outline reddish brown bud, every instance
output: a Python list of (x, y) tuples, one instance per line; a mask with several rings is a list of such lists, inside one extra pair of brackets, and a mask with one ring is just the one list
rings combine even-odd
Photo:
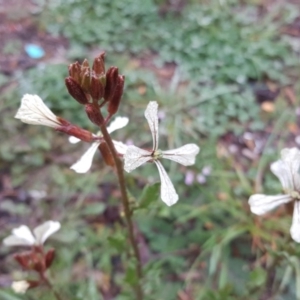
[(87, 104), (86, 106), (85, 104), (85, 109), (86, 113), (91, 121), (95, 124), (99, 126), (100, 126), (104, 123), (104, 119), (100, 112), (99, 108), (96, 105), (92, 104)]
[(118, 80), (116, 85), (114, 88), (114, 92), (110, 99), (108, 104), (108, 108), (107, 108), (110, 115), (112, 115), (116, 113), (118, 109), (123, 93), (125, 78), (124, 76), (118, 76)]
[(74, 63), (69, 66), (69, 75), (78, 83), (80, 83), (80, 77), (81, 67), (79, 63), (77, 62)]
[(103, 142), (99, 145), (98, 149), (99, 149), (106, 164), (112, 167), (116, 164), (115, 163), (112, 155), (108, 146), (105, 142)]
[(90, 69), (86, 69), (86, 71), (82, 74), (81, 81), (81, 86), (84, 91), (85, 92), (89, 93), (90, 91), (91, 76)]
[(37, 256), (32, 262), (32, 269), (39, 273), (42, 272), (44, 272), (44, 265), (42, 261), (40, 260), (43, 259), (39, 256)]
[(116, 67), (110, 67), (106, 73), (106, 83), (105, 87), (104, 98), (106, 101), (110, 101), (111, 96), (112, 96), (114, 91), (114, 87), (117, 83), (118, 77), (118, 68)]
[(29, 264), (29, 258), (27, 254), (16, 254), (15, 256), (14, 254), (14, 259), (25, 269), (27, 269)]
[(105, 54), (104, 52), (99, 55), (99, 56), (94, 59), (93, 67), (92, 68), (96, 76), (99, 76), (105, 73), (105, 67), (104, 60)]
[(53, 261), (55, 257), (55, 250), (56, 249), (52, 248), (46, 253), (45, 258), (45, 264), (47, 270), (50, 266), (51, 266)]
[(29, 285), (29, 289), (34, 288), (40, 285), (41, 282), (36, 280), (25, 280), (27, 281)]
[(95, 100), (100, 100), (103, 96), (104, 92), (104, 88), (98, 77), (97, 77), (94, 75), (93, 75), (91, 80), (91, 84), (90, 93), (94, 101)]
[(78, 83), (71, 77), (67, 77), (66, 79), (65, 77), (65, 84), (67, 88), (70, 95), (77, 101), (81, 104), (87, 104), (88, 102), (88, 100), (84, 92)]
[(81, 65), (82, 70), (84, 68), (89, 68), (89, 63), (87, 59), (84, 59), (83, 63), (82, 61), (82, 67)]
[(68, 134), (68, 135), (76, 137), (83, 141), (87, 142), (91, 142), (94, 141), (93, 135), (92, 133), (77, 126), (72, 124), (65, 120), (59, 117), (58, 118), (58, 119), (62, 125), (62, 126), (56, 128), (55, 130)]
[(44, 271), (44, 267), (42, 262), (40, 261), (35, 262), (32, 266), (32, 270), (36, 271), (36, 272), (40, 273)]

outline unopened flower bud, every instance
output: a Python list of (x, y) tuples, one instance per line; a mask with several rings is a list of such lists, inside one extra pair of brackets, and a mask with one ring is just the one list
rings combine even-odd
[(27, 280), (28, 284), (29, 284), (29, 288), (34, 288), (40, 285), (40, 281), (36, 280)]
[(114, 92), (114, 88), (117, 83), (118, 77), (118, 68), (116, 67), (110, 67), (106, 73), (106, 84), (105, 86), (104, 99), (109, 102)]
[(88, 102), (88, 100), (84, 92), (79, 84), (71, 77), (67, 77), (65, 80), (65, 84), (67, 88), (70, 95), (77, 101), (81, 104), (87, 104)]
[(15, 256), (14, 254), (14, 259), (25, 269), (29, 268), (28, 267), (28, 255), (26, 254), (27, 255), (21, 254), (16, 254)]
[(89, 68), (89, 63), (87, 59), (83, 59), (85, 60), (83, 61), (81, 66), (82, 70), (84, 68)]
[(32, 269), (37, 272), (39, 273), (44, 271), (44, 267), (42, 262), (41, 261), (37, 261), (32, 265)]
[(90, 69), (88, 68), (82, 73), (80, 74), (82, 74), (81, 81), (81, 86), (84, 92), (88, 92), (89, 94), (90, 90), (91, 76)]
[(53, 261), (55, 257), (55, 250), (56, 249), (52, 248), (46, 253), (45, 258), (45, 264), (47, 270), (50, 266), (51, 266)]
[(105, 52), (104, 52), (99, 55), (99, 56), (94, 59), (93, 67), (92, 68), (96, 76), (99, 76), (105, 73), (105, 66), (104, 62)]
[(103, 124), (104, 120), (103, 116), (102, 116), (98, 107), (93, 104), (87, 104), (86, 106), (85, 104), (85, 109), (86, 113), (91, 121), (95, 124), (99, 126), (101, 126)]
[(103, 142), (99, 145), (98, 149), (99, 149), (106, 164), (112, 167), (116, 164), (115, 163), (112, 155), (108, 146), (105, 142)]
[(116, 113), (118, 109), (123, 93), (124, 83), (125, 77), (123, 76), (118, 76), (118, 80), (116, 85), (114, 88), (114, 92), (108, 104), (108, 108), (107, 108), (110, 115), (112, 115)]
[(69, 75), (78, 83), (80, 83), (80, 77), (81, 67), (79, 63), (78, 62), (74, 62), (76, 63), (70, 64), (69, 69)]
[(98, 77), (95, 75), (93, 75), (91, 79), (91, 84), (90, 93), (93, 99), (96, 100), (100, 100), (103, 96), (104, 92), (104, 88)]

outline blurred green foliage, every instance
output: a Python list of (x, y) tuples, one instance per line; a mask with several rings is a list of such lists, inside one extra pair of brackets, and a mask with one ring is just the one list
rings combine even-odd
[[(251, 4), (243, 6), (234, 1), (230, 4), (225, 0), (222, 6), (219, 1), (212, 1), (187, 5), (183, 3), (172, 12), (172, 4), (165, 1), (165, 8), (156, 4), (154, 0), (145, 0), (141, 6), (139, 0), (116, 1), (102, 0), (98, 3), (91, 1), (70, 0), (64, 1), (57, 0), (51, 2), (37, 1), (44, 9), (46, 28), (53, 34), (62, 34), (75, 43), (98, 45), (108, 51), (126, 52), (141, 55), (151, 49), (159, 55), (155, 60), (158, 65), (171, 62), (177, 63), (182, 73), (183, 78), (194, 78), (198, 81), (204, 83), (229, 81), (243, 83), (250, 79), (259, 79), (266, 75), (274, 79), (284, 79), (283, 68), (294, 63), (288, 46), (278, 33), (281, 25), (291, 21), (296, 15), (294, 7), (288, 5), (276, 8), (266, 15), (260, 12), (259, 7)], [(272, 22), (280, 12), (281, 22)]]

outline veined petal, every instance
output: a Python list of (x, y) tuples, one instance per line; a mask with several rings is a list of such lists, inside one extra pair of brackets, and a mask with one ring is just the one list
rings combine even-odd
[(12, 235), (9, 236), (3, 240), (3, 244), (7, 246), (30, 246), (34, 244), (35, 243), (35, 239), (30, 230), (27, 226), (23, 225), (21, 225), (21, 226), (12, 230)]
[(195, 162), (196, 155), (199, 153), (200, 149), (196, 144), (187, 144), (183, 146), (175, 149), (164, 151), (162, 151), (162, 157), (179, 163), (185, 166), (193, 165)]
[(128, 148), (129, 147), (125, 144), (121, 142), (113, 140), (113, 143), (117, 152), (122, 155), (124, 155), (126, 152)]
[(279, 160), (271, 164), (270, 168), (272, 172), (280, 181), (282, 186), (285, 191), (289, 191), (293, 190), (293, 187), (292, 174), (290, 171), (288, 166), (281, 160)]
[(78, 173), (86, 173), (91, 167), (93, 158), (100, 144), (98, 141), (97, 143), (93, 143), (88, 149), (75, 164), (74, 164), (69, 168), (72, 169)]
[(269, 196), (262, 194), (255, 194), (250, 197), (248, 202), (250, 206), (251, 212), (257, 215), (262, 215), (282, 204), (292, 201), (292, 198), (288, 195), (283, 195)]
[(286, 148), (281, 151), (281, 158), (285, 165), (286, 165), (286, 169), (289, 171), (293, 187), (294, 190), (300, 190), (300, 176), (299, 172), (300, 166), (300, 151), (296, 148)]
[(135, 146), (131, 145), (132, 146), (128, 146), (127, 150), (124, 156), (124, 169), (126, 172), (130, 172), (148, 161), (152, 159), (151, 152), (141, 149)]
[(170, 179), (164, 168), (160, 162), (156, 160), (154, 161), (157, 166), (159, 172), (161, 183), (161, 198), (168, 206), (172, 206), (173, 205), (177, 202), (179, 198), (178, 194), (177, 194), (173, 184)]
[(48, 237), (59, 230), (61, 226), (59, 222), (50, 220), (36, 227), (33, 231), (36, 238), (36, 243), (37, 245), (41, 245), (46, 241)]
[(43, 101), (39, 96), (35, 95), (25, 94), (21, 100), (21, 105), (17, 112), (15, 118), (19, 119), (23, 122), (29, 124), (38, 125), (42, 125), (51, 127), (55, 128), (61, 126), (61, 123), (57, 119), (57, 118), (49, 108), (45, 105)]
[(145, 111), (145, 117), (147, 120), (149, 125), (153, 140), (153, 149), (155, 152), (158, 148), (158, 105), (156, 101), (150, 101)]
[(129, 120), (127, 117), (116, 117), (110, 124), (107, 128), (108, 133), (110, 133), (116, 130), (120, 129), (124, 127), (128, 124)]
[(298, 243), (300, 243), (300, 203), (299, 201), (295, 201), (293, 215), (292, 224), (290, 230), (290, 232), (292, 239)]

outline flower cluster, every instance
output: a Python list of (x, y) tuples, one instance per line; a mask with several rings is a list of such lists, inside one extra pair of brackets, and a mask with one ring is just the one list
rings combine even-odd
[(28, 288), (32, 288), (42, 284), (45, 280), (45, 272), (51, 266), (55, 256), (55, 249), (51, 248), (45, 252), (43, 245), (50, 236), (59, 230), (61, 226), (59, 222), (50, 220), (34, 228), (33, 233), (26, 225), (22, 225), (12, 230), (12, 234), (3, 240), (3, 244), (6, 246), (17, 246), (30, 247), (30, 251), (25, 251), (14, 255), (14, 258), (25, 271), (34, 271), (39, 274), (39, 280), (29, 280), (13, 281), (12, 286), (13, 290), (18, 293), (25, 293)]

